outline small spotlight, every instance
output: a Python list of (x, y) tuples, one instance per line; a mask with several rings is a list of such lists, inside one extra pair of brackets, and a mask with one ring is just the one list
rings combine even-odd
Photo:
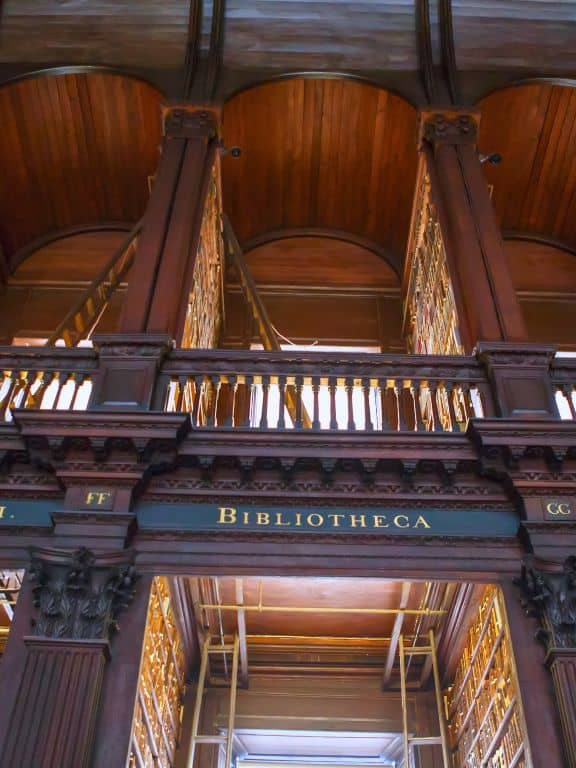
[(223, 142), (220, 142), (220, 151), (222, 156), (225, 156), (229, 154), (236, 159), (240, 157), (242, 153), (241, 147), (236, 146), (230, 147), (226, 147)]
[(479, 159), (481, 164), (488, 163), (492, 165), (499, 165), (502, 161), (502, 157), (499, 153), (495, 153), (487, 154), (479, 153)]

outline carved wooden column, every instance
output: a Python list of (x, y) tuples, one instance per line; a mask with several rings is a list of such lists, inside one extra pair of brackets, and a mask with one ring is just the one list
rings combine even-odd
[(469, 353), (478, 341), (521, 341), (527, 338), (523, 317), (509, 271), (499, 229), (494, 213), (486, 181), (483, 175), (477, 149), (479, 114), (468, 111), (446, 110), (442, 111), (426, 111), (421, 114), (421, 147), (430, 179), (432, 198), (437, 209), (457, 304), (460, 311), (460, 331), (464, 350)]
[(565, 752), (565, 765), (571, 768), (576, 768), (576, 555), (566, 558), (561, 571), (551, 565), (537, 567), (529, 562), (523, 569), (521, 578), (517, 581), (523, 592), (522, 605), (527, 614), (539, 620), (540, 626), (535, 637), (543, 643), (546, 653), (545, 662), (552, 676), (557, 707), (561, 722)]
[(145, 215), (123, 311), (120, 332), (142, 332), (168, 334), (170, 338), (180, 338), (184, 325), (186, 306), (191, 284), (194, 260), (197, 251), (205, 199), (218, 146), (217, 131), (218, 115), (214, 110), (189, 104), (168, 105), (163, 114), (164, 135), (161, 159)]
[[(98, 556), (83, 547), (72, 553), (60, 550), (37, 550), (33, 552), (28, 583), (21, 594), (2, 667), (0, 722), (0, 751), (3, 765), (24, 768), (80, 768), (89, 765), (106, 666), (111, 658), (111, 638), (118, 629), (117, 618), (129, 606), (135, 594), (136, 573), (126, 552)], [(130, 638), (136, 647), (138, 638)]]

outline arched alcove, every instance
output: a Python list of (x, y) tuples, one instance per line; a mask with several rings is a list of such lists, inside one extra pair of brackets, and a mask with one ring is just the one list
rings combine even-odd
[(481, 110), (480, 151), (485, 154), (498, 152), (503, 158), (499, 165), (484, 164), (487, 180), (491, 186), (493, 203), (501, 226), (515, 287), (519, 295), (530, 337), (533, 341), (554, 343), (564, 347), (574, 345), (572, 330), (576, 316), (576, 171), (576, 88), (544, 81), (521, 84), (496, 91), (484, 98), (479, 105)]
[[(396, 290), (397, 334), (401, 323), (397, 274), (401, 274), (409, 227), (417, 165), (416, 111), (409, 103), (393, 93), (358, 81), (334, 78), (293, 77), (261, 85), (236, 95), (224, 106), (223, 127), (226, 147), (240, 147), (240, 158), (227, 154), (223, 161), (223, 204), (241, 243), (248, 249), (256, 242), (268, 240), (264, 250), (257, 248), (248, 254), (262, 285), (280, 284), (293, 289), (291, 302), (294, 319), (282, 332), (290, 337), (292, 329), (308, 323), (308, 337), (326, 339), (325, 333), (314, 333), (315, 314), (322, 313), (322, 322), (332, 312), (348, 314), (350, 323), (365, 315), (373, 330), (357, 331), (357, 340), (378, 337), (381, 313), (372, 297), (385, 287), (369, 285), (374, 276), (359, 277), (369, 259), (380, 260), (389, 272), (388, 289)], [(337, 302), (332, 310), (318, 303), (315, 308), (295, 300), (296, 293), (320, 287)], [(356, 305), (362, 291), (371, 295), (371, 308)], [(354, 296), (355, 306), (347, 313), (345, 301)], [(346, 236), (357, 244), (342, 245)]]
[(96, 71), (66, 71), (62, 73), (56, 70), (9, 83), (0, 88), (0, 110), (3, 116), (3, 129), (0, 138), (0, 163), (7, 181), (0, 191), (0, 242), (11, 270), (20, 260), (19, 253), (34, 241), (46, 235), (105, 222), (134, 222), (142, 216), (148, 199), (148, 177), (155, 172), (159, 155), (161, 93), (147, 83), (128, 76)]

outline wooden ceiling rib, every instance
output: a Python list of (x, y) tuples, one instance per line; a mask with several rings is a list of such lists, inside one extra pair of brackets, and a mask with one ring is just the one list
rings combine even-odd
[(498, 152), (503, 158), (500, 166), (484, 166), (489, 183), (494, 186), (493, 200), (503, 230), (512, 230), (549, 236), (572, 247), (576, 244), (576, 88), (539, 83), (500, 90), (483, 99), (480, 105), (482, 112), (480, 150), (485, 153)]
[(224, 109), (224, 136), (228, 146), (238, 145), (243, 152), (239, 160), (227, 156), (223, 163), (223, 183), (224, 205), (241, 243), (275, 230), (319, 227), (343, 230), (372, 240), (403, 258), (406, 246), (417, 163), (416, 138), (416, 112), (408, 103), (391, 93), (356, 81), (340, 79), (294, 78), (268, 84), (243, 92), (227, 103)]
[(157, 164), (160, 139), (160, 93), (144, 82), (125, 76), (94, 72), (39, 76), (12, 83), (0, 88), (0, 110), (3, 116), (3, 130), (0, 136), (0, 165), (5, 171), (5, 183), (0, 186), (0, 241), (8, 258), (39, 236), (75, 226), (95, 224), (103, 221), (134, 222), (143, 214), (148, 197), (148, 176), (154, 173)]

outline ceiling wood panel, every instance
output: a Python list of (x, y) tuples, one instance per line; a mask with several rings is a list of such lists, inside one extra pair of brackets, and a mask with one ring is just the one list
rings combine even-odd
[(224, 135), (228, 146), (238, 145), (243, 150), (240, 159), (225, 158), (223, 164), (224, 206), (242, 242), (271, 231), (307, 227), (335, 228), (368, 238), (402, 258), (406, 247), (417, 161), (415, 110), (404, 101), (389, 92), (350, 80), (294, 78), (265, 85), (245, 92), (228, 102), (224, 110)]
[(170, 68), (180, 68), (185, 61), (188, 27), (189, 0), (112, 0), (10, 0), (4, 0), (2, 7), (2, 23), (0, 27), (0, 62), (26, 62), (40, 64), (59, 64), (63, 63)]
[(301, 71), (317, 69), (343, 71), (387, 69), (400, 70), (416, 70), (418, 66), (416, 39), (416, 17), (414, 0), (366, 0), (359, 2), (339, 0), (228, 0), (226, 14), (226, 42), (224, 62), (229, 67), (271, 68)]
[(482, 153), (499, 152), (503, 159), (500, 166), (484, 165), (488, 182), (494, 185), (493, 197), (495, 208), (504, 230), (514, 230), (545, 235), (571, 246), (576, 246), (576, 88), (535, 84), (500, 90), (481, 101), (482, 116), (480, 146)]
[[(380, 638), (391, 633), (395, 620), (395, 614), (378, 614), (338, 612), (338, 609), (395, 609), (399, 606), (402, 582), (372, 580), (338, 579), (336, 589), (334, 580), (324, 578), (286, 579), (264, 579), (262, 591), (262, 606), (304, 607), (313, 611), (305, 613), (292, 612), (246, 611), (247, 634), (316, 637), (336, 636), (340, 638), (353, 637), (369, 637)], [(243, 582), (244, 604), (254, 606), (258, 604), (260, 580), (256, 578), (244, 578)], [(226, 577), (218, 579), (222, 604), (232, 604), (236, 603), (234, 579)], [(414, 583), (407, 608), (420, 608), (426, 589), (425, 583)], [(221, 613), (225, 634), (234, 633), (236, 625), (236, 612), (226, 610)], [(413, 615), (407, 615), (405, 619), (407, 631), (412, 631), (418, 619)], [(324, 613), (325, 608), (332, 612)]]
[(5, 183), (0, 186), (0, 242), (9, 257), (28, 243), (43, 235), (78, 225), (96, 224), (103, 221), (134, 222), (143, 214), (148, 197), (147, 177), (154, 172), (159, 158), (160, 128), (160, 94), (146, 83), (127, 77), (101, 73), (76, 73), (26, 79), (0, 88), (0, 111), (3, 116), (3, 130), (0, 136), (0, 165), (5, 171)]
[(452, 12), (457, 66), (462, 70), (515, 70), (546, 73), (567, 73), (576, 71), (576, 0), (564, 0), (560, 3), (543, 0), (452, 0)]

